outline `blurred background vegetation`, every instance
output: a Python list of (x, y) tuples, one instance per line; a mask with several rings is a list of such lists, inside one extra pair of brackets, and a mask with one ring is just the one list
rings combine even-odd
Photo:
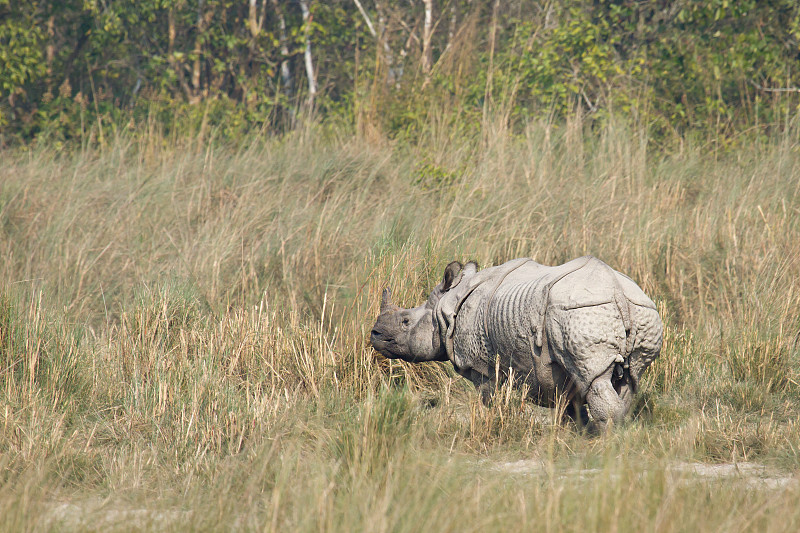
[(743, 131), (763, 135), (784, 127), (800, 102), (800, 5), (792, 0), (573, 1), (387, 0), (34, 0), (27, 2), (0, 0), (0, 144), (26, 143), (43, 135), (54, 141), (102, 140), (113, 130), (148, 123), (169, 134), (213, 128), (216, 135), (231, 138), (250, 131), (282, 132), (311, 117), (334, 120), (394, 137), (415, 137), (434, 117), (465, 129), (496, 112), (513, 128), (534, 116), (561, 117), (580, 108), (596, 122), (614, 113), (647, 127), (653, 139), (669, 144), (695, 134), (728, 142)]

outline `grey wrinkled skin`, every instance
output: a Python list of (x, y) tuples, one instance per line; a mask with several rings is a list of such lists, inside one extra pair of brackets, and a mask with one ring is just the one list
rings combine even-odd
[(369, 337), (374, 348), (384, 356), (412, 362), (450, 361), (457, 372), (474, 383), (486, 403), (499, 384), (511, 379), (514, 386), (527, 388), (529, 399), (544, 406), (566, 405), (565, 414), (585, 424), (592, 418), (590, 429), (602, 432), (609, 424), (622, 422), (629, 409), (643, 373), (661, 351), (663, 327), (654, 304), (633, 281), (594, 257), (586, 256), (559, 266), (545, 266), (524, 258), (479, 271), (476, 264), (454, 262), (447, 266), (442, 282), (437, 285), (423, 305), (405, 310), (392, 304), (389, 288), (383, 291), (380, 314)]

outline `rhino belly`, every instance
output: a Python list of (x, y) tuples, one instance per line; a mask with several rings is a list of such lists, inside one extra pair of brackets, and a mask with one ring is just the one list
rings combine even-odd
[(489, 294), (483, 324), (483, 331), (485, 352), (488, 356), (488, 366), (491, 377), (499, 370), (501, 379), (513, 377), (514, 384), (518, 387), (527, 386), (528, 398), (544, 406), (552, 406), (559, 390), (564, 391), (568, 388), (568, 376), (564, 369), (536, 344), (536, 332), (541, 316), (538, 310), (542, 304), (543, 295), (538, 280), (511, 280), (498, 287)]

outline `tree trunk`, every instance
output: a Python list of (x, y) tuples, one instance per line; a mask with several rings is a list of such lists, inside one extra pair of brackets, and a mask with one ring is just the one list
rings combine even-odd
[(292, 92), (293, 81), (288, 61), (289, 49), (288, 51), (286, 28), (285, 18), (277, 0), (272, 0), (272, 2), (278, 17), (279, 31), (279, 45), (282, 59), (280, 68), (281, 78), (285, 93), (290, 96)]
[(309, 109), (313, 108), (315, 97), (317, 93), (317, 83), (313, 63), (313, 59), (311, 51), (311, 47), (310, 36), (312, 16), (309, 9), (309, 0), (299, 0), (303, 18), (304, 25), (305, 41), (304, 62), (308, 81), (308, 105)]
[(359, 0), (353, 0), (355, 4), (365, 21), (372, 36), (377, 39), (377, 35), (371, 20)]
[(257, 37), (260, 30), (260, 22), (257, 16), (257, 0), (249, 0), (249, 5), (248, 24), (251, 35), (254, 39)]
[[(386, 66), (386, 80), (387, 84), (392, 84), (397, 83), (402, 75), (402, 64), (397, 71), (394, 67), (394, 60), (391, 48), (390, 48), (387, 37), (386, 19), (384, 12), (380, 3), (376, 0), (375, 4), (378, 15), (378, 32), (376, 38), (376, 43), (378, 47), (383, 49), (384, 58), (384, 62)], [(376, 56), (378, 52), (376, 49)]]
[(452, 44), (454, 39), (457, 20), (456, 2), (452, 1), (450, 8), (451, 13), (449, 24), (447, 40), (446, 49), (449, 49)]
[(487, 117), (490, 109), (490, 102), (492, 97), (493, 83), (493, 73), (494, 67), (493, 63), (495, 50), (497, 23), (497, 17), (499, 5), (499, 0), (495, 0), (493, 4), (492, 16), (490, 34), (490, 49), (489, 64), (483, 104), (483, 125), (486, 126)]
[(204, 32), (203, 15), (203, 10), (204, 0), (199, 0), (198, 7), (196, 27), (197, 34), (195, 38), (195, 44), (193, 52), (194, 57), (193, 62), (191, 83), (192, 93), (190, 97), (190, 103), (196, 103), (200, 97), (200, 75), (201, 65), (202, 43), (202, 37)]
[(433, 0), (423, 0), (425, 9), (423, 32), (423, 46), (421, 62), (422, 62), (422, 69), (426, 74), (430, 72), (432, 65), (432, 56), (431, 41), (433, 29)]

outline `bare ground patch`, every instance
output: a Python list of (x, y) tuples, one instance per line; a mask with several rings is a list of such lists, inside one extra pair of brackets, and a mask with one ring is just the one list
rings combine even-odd
[(190, 511), (174, 509), (157, 509), (113, 507), (100, 500), (82, 500), (84, 501), (53, 503), (47, 506), (40, 518), (40, 527), (45, 530), (55, 529), (68, 531), (128, 529), (133, 530), (162, 530), (190, 524), (193, 515)]
[[(796, 473), (783, 472), (763, 464), (752, 462), (745, 462), (710, 464), (680, 461), (668, 464), (664, 469), (682, 483), (709, 482), (740, 483), (755, 489), (774, 490), (784, 490), (797, 485), (800, 481)], [(603, 468), (587, 468), (555, 469), (540, 459), (526, 459), (515, 461), (494, 463), (490, 468), (495, 471), (517, 475), (536, 476), (544, 476), (550, 472), (560, 479), (588, 479), (603, 473)], [(644, 473), (650, 469), (643, 469)]]

